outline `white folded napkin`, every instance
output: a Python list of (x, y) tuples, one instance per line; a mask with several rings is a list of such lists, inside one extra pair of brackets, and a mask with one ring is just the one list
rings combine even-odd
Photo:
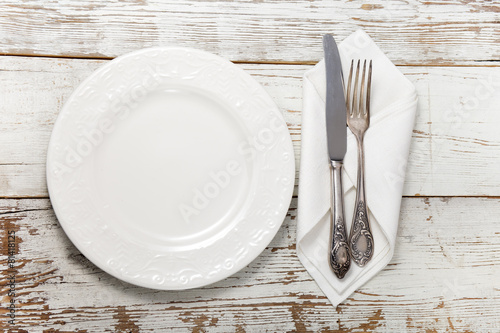
[[(331, 211), (330, 206), (331, 183), (330, 178), (330, 163), (327, 151), (325, 117), (325, 102), (326, 84), (324, 59), (304, 75), (303, 94), (301, 165), (299, 179), (297, 246), (299, 259), (335, 307), (386, 266), (392, 258), (394, 252), (406, 166), (417, 107), (417, 98), (414, 86), (391, 62), (364, 31), (356, 31), (339, 45), (339, 50), (345, 75), (349, 73), (351, 59), (373, 59), (370, 126), (365, 135), (364, 145), (365, 159), (365, 183), (367, 204), (374, 240), (374, 253), (372, 259), (364, 268), (360, 268), (353, 261), (349, 271), (342, 280), (338, 279), (329, 267), (328, 258)], [(345, 198), (345, 220), (349, 232), (353, 214), (357, 168), (357, 149), (355, 136), (348, 130), (347, 151), (344, 161), (343, 183)]]

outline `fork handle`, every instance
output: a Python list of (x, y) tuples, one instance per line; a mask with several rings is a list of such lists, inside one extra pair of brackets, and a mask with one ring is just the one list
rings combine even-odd
[(342, 161), (336, 161), (332, 160), (331, 163), (332, 186), (331, 205), (332, 209), (331, 228), (329, 258), (331, 268), (335, 274), (340, 279), (342, 279), (350, 268), (350, 256), (344, 218), (344, 206), (342, 180), (342, 169), (343, 165)]
[(357, 137), (358, 147), (358, 161), (357, 184), (357, 188), (354, 213), (349, 239), (349, 243), (353, 261), (358, 265), (362, 267), (366, 265), (371, 259), (373, 254), (374, 246), (373, 236), (370, 227), (366, 203), (364, 180), (364, 163), (363, 138)]

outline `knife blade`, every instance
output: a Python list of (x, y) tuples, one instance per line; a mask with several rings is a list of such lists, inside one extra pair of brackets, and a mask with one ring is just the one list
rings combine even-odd
[(346, 105), (342, 80), (342, 70), (340, 57), (336, 42), (331, 34), (326, 34), (323, 38), (324, 53), (325, 59), (327, 91), (326, 98), (326, 116), (327, 136), (328, 150), (330, 159), (339, 161), (343, 160), (346, 152), (347, 138), (346, 115)]
[(332, 211), (330, 240), (329, 259), (330, 266), (336, 276), (341, 280), (350, 268), (351, 256), (347, 241), (346, 228), (344, 218), (344, 205), (342, 179), (343, 160), (346, 152), (347, 140), (346, 111), (346, 106), (342, 78), (342, 70), (340, 57), (336, 42), (331, 34), (327, 34), (323, 36), (323, 44), (325, 60), (326, 78), (326, 99), (325, 103), (326, 125), (328, 152), (331, 163), (332, 193), (331, 198), (331, 207)]

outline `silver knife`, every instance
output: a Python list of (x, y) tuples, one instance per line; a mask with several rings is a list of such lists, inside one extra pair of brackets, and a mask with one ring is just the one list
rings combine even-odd
[(326, 124), (328, 151), (331, 163), (332, 187), (331, 203), (332, 215), (329, 257), (330, 265), (337, 278), (342, 279), (350, 268), (351, 259), (347, 239), (346, 228), (344, 218), (344, 206), (342, 180), (342, 176), (343, 160), (346, 152), (347, 138), (346, 113), (346, 105), (342, 77), (342, 71), (341, 62), (336, 42), (331, 34), (327, 34), (323, 36), (323, 44), (325, 60), (326, 74)]

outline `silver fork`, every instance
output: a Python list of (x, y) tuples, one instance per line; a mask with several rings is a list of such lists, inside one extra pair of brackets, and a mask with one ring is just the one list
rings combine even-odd
[[(349, 239), (349, 244), (354, 262), (361, 267), (370, 261), (373, 254), (374, 244), (367, 213), (364, 179), (364, 161), (363, 142), (365, 131), (368, 129), (370, 121), (370, 101), (372, 66), (372, 60), (369, 61), (369, 68), (366, 76), (366, 67), (367, 61), (364, 60), (362, 72), (360, 74), (360, 60), (357, 61), (353, 91), (351, 91), (354, 67), (354, 60), (352, 60), (349, 75), (346, 95), (347, 113), (347, 124), (349, 128), (356, 137), (358, 145), (358, 160), (356, 201)], [(361, 76), (361, 82), (359, 82)]]

